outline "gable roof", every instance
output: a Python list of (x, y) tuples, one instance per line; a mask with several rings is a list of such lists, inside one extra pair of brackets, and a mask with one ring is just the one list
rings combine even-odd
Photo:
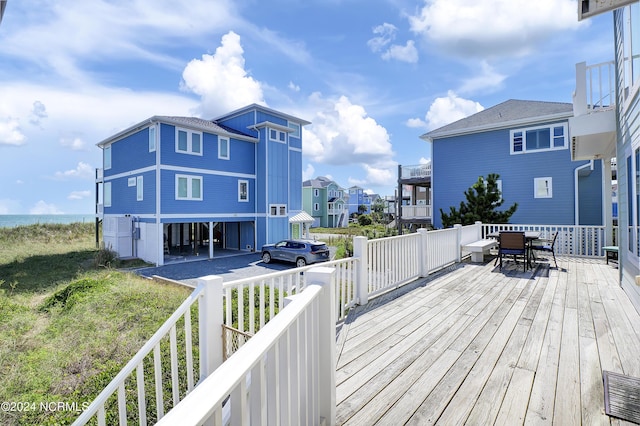
[(342, 189), (337, 183), (324, 176), (319, 176), (315, 178), (307, 180), (303, 182), (303, 187), (322, 188), (324, 188), (328, 186), (333, 183), (334, 184), (339, 188)]
[(245, 113), (249, 111), (256, 110), (260, 110), (269, 114), (275, 115), (286, 119), (289, 121), (300, 123), (302, 126), (311, 124), (311, 122), (305, 120), (270, 108), (256, 103), (254, 103), (241, 108), (217, 117), (213, 121), (217, 121), (229, 118), (239, 114)]
[(427, 141), (431, 141), (435, 139), (503, 128), (526, 124), (533, 124), (557, 120), (567, 119), (573, 116), (573, 105), (569, 103), (519, 100), (511, 99), (497, 105), (424, 134), (420, 138)]

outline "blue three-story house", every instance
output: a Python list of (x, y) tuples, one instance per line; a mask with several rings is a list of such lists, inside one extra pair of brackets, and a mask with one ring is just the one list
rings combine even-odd
[(262, 245), (290, 237), (294, 216), (302, 211), (302, 128), (308, 121), (257, 104), (253, 104), (211, 120), (190, 117), (154, 116), (108, 138), (98, 144), (103, 151), (103, 168), (97, 172), (97, 187), (101, 189), (102, 200), (97, 212), (102, 216), (104, 244), (117, 252), (120, 257), (136, 257), (157, 265), (195, 257), (212, 258), (216, 251), (242, 250), (249, 251), (259, 250)]

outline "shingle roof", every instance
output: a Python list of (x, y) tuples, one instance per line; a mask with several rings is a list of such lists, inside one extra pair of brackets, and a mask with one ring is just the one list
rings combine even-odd
[(499, 128), (508, 126), (511, 123), (530, 120), (543, 119), (569, 117), (573, 115), (573, 105), (569, 103), (519, 100), (511, 99), (497, 105), (424, 134), (419, 138), (424, 139), (431, 139), (465, 133), (475, 130)]
[(206, 129), (215, 133), (229, 133), (247, 137), (256, 137), (256, 134), (252, 135), (248, 133), (238, 131), (227, 126), (223, 125), (211, 120), (207, 120), (195, 117), (175, 116), (155, 116), (162, 121), (170, 121), (178, 123), (181, 123), (186, 126), (196, 127)]
[(323, 176), (318, 176), (317, 178), (304, 181), (303, 183), (303, 187), (323, 188), (326, 187), (333, 182), (333, 181)]

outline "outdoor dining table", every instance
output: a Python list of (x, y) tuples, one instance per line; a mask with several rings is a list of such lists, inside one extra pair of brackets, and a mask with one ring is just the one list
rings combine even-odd
[[(527, 261), (530, 267), (533, 267), (533, 263), (535, 263), (536, 259), (532, 249), (534, 241), (539, 240), (542, 232), (536, 231), (524, 231), (525, 236), (525, 240), (527, 244), (528, 252)], [(487, 238), (493, 238), (499, 241), (500, 231), (496, 232), (492, 232), (486, 235)], [(497, 258), (496, 261), (497, 264)]]

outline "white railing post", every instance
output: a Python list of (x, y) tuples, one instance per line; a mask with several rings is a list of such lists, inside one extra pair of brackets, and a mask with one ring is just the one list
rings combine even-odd
[(368, 241), (366, 237), (362, 236), (356, 236), (353, 241), (354, 257), (358, 258), (358, 262), (355, 287), (355, 295), (356, 303), (363, 305), (368, 303), (368, 252), (367, 247)]
[(198, 278), (198, 285), (204, 285), (204, 292), (199, 305), (199, 337), (200, 359), (200, 381), (209, 376), (214, 370), (222, 364), (223, 360), (222, 335), (223, 313), (223, 278), (219, 276), (211, 275)]
[(318, 330), (319, 342), (319, 347), (324, 349), (319, 352), (319, 408), (320, 424), (323, 418), (328, 425), (336, 425), (336, 381), (335, 377), (336, 355), (336, 349), (335, 338), (336, 334), (335, 321), (335, 293), (334, 278), (335, 268), (327, 267), (311, 268), (307, 273), (307, 284), (321, 285), (323, 289), (319, 297), (319, 305), (320, 305)]
[(457, 252), (456, 261), (457, 263), (461, 262), (462, 256), (462, 249), (461, 245), (462, 237), (462, 229), (463, 229), (461, 224), (454, 224), (454, 228), (456, 229), (456, 244)]
[(418, 242), (419, 246), (417, 252), (419, 257), (418, 261), (420, 270), (420, 277), (426, 277), (428, 274), (427, 249), (428, 230), (424, 228), (417, 229), (417, 231), (420, 236)]
[(480, 221), (476, 221), (475, 224), (477, 232), (476, 238), (477, 240), (481, 240), (482, 238), (482, 222)]

